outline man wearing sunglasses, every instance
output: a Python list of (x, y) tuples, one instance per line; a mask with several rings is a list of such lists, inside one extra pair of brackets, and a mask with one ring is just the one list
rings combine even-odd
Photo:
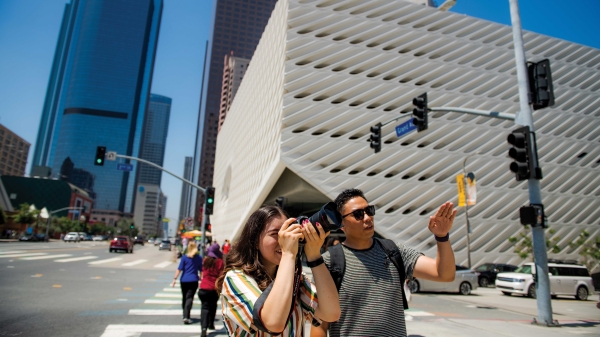
[[(341, 317), (337, 322), (329, 323), (325, 322), (319, 327), (312, 327), (311, 336), (326, 336), (329, 327), (329, 336), (407, 336), (404, 314), (402, 289), (405, 280), (401, 280), (397, 269), (389, 260), (380, 242), (374, 239), (374, 228), (375, 206), (369, 205), (362, 191), (355, 189), (348, 189), (339, 194), (335, 201), (342, 218), (342, 230), (347, 238), (342, 244), (345, 267), (344, 275), (339, 290)], [(406, 279), (413, 277), (442, 282), (452, 282), (455, 277), (455, 259), (449, 239), (449, 234), (456, 212), (451, 202), (445, 202), (434, 215), (430, 217), (428, 227), (434, 236), (437, 244), (437, 257), (433, 259), (425, 256), (421, 253), (400, 243), (396, 243), (404, 265)], [(323, 257), (328, 267), (330, 266), (330, 252), (324, 252)]]

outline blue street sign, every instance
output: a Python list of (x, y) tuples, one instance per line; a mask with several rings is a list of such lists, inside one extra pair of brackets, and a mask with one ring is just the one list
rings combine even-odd
[(133, 165), (129, 164), (119, 163), (117, 163), (117, 168), (118, 170), (127, 171), (132, 171), (133, 169)]
[(396, 130), (397, 137), (400, 137), (412, 131), (417, 129), (417, 126), (413, 124), (413, 120), (411, 117), (411, 119), (401, 124), (396, 126), (395, 130)]

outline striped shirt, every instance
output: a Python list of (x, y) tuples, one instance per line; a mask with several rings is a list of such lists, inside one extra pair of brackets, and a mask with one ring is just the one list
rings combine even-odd
[[(377, 241), (373, 240), (373, 245), (365, 250), (358, 250), (349, 248), (343, 245), (346, 267), (339, 293), (341, 316), (339, 320), (330, 324), (329, 337), (342, 336), (346, 337), (355, 336), (376, 336), (380, 337), (391, 336), (407, 336), (405, 321), (401, 288), (403, 284), (396, 267), (387, 259), (384, 250)], [(421, 253), (402, 244), (396, 243), (398, 247), (404, 263), (406, 279), (412, 277), (414, 265)], [(330, 265), (330, 255), (328, 251), (323, 255), (326, 265)]]
[[(224, 280), (221, 293), (222, 313), (226, 329), (227, 329), (229, 336), (246, 336), (267, 337), (272, 335), (265, 332), (259, 331), (252, 325), (252, 315), (254, 304), (258, 299), (262, 293), (255, 280), (251, 277), (245, 274), (240, 270), (229, 270)], [(305, 320), (312, 322), (313, 316), (318, 303), (317, 298), (316, 289), (309, 279), (303, 275), (300, 282), (299, 297), (297, 301), (291, 317), (286, 326), (284, 331), (278, 336), (287, 337), (301, 337)]]

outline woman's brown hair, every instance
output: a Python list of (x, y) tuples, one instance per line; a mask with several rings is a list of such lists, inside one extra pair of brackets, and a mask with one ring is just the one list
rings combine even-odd
[(222, 286), (227, 272), (234, 269), (242, 270), (245, 274), (253, 278), (257, 283), (262, 292), (264, 291), (272, 281), (272, 278), (269, 276), (260, 260), (259, 243), (260, 237), (266, 226), (269, 223), (274, 219), (280, 217), (288, 218), (284, 211), (280, 208), (276, 206), (262, 206), (261, 208), (252, 213), (245, 225), (240, 237), (232, 245), (226, 260), (226, 264), (221, 274), (217, 279), (215, 284), (217, 292), (221, 292)]

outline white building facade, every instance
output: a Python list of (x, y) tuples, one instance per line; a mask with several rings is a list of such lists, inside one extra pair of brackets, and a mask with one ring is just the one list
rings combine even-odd
[[(219, 241), (236, 238), (250, 214), (264, 203), (273, 203), (277, 196), (286, 196), (290, 204), (323, 204), (348, 187), (362, 189), (370, 203), (376, 206), (375, 229), (381, 236), (402, 242), (432, 257), (436, 254), (435, 240), (427, 228), (428, 219), (444, 201), (457, 202), (456, 175), (462, 172), (464, 158), (470, 156), (465, 169), (477, 176), (477, 204), (469, 208), (472, 265), (484, 262), (521, 263), (508, 239), (521, 231), (518, 209), (528, 203), (527, 182), (517, 182), (509, 168), (507, 135), (519, 126), (510, 121), (451, 112), (429, 114), (429, 130), (397, 137), (393, 126), (410, 118), (413, 98), (427, 91), (430, 107), (458, 107), (512, 113), (518, 112), (519, 102), (511, 27), (404, 1), (390, 0), (280, 0), (275, 8), (218, 137), (213, 181), (216, 188), (215, 212), (211, 219), (213, 235)], [(568, 246), (584, 229), (594, 238), (600, 234), (600, 50), (530, 32), (524, 32), (526, 59), (535, 62), (548, 58), (551, 62), (556, 105), (534, 112), (539, 158), (544, 175), (541, 181), (542, 197), (550, 227), (555, 230), (561, 252), (548, 257), (578, 259), (577, 250)], [(461, 207), (450, 235), (458, 263), (467, 264), (465, 214)], [(403, 115), (408, 118), (383, 128), (382, 152), (375, 154), (369, 146), (370, 127)]]

